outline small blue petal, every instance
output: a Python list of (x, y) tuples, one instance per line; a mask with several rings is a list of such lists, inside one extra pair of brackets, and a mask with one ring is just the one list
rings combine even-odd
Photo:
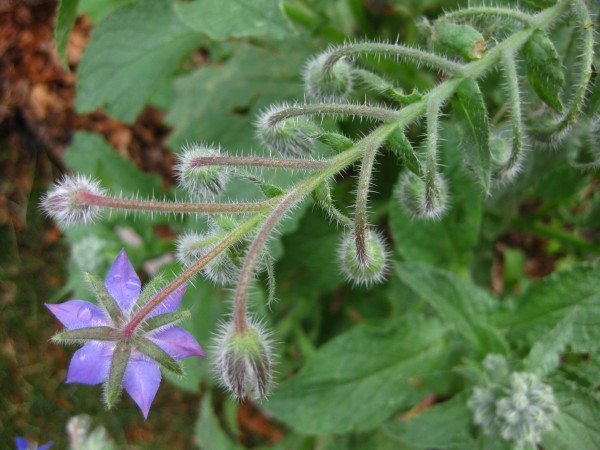
[(111, 320), (105, 312), (95, 305), (89, 302), (81, 300), (72, 300), (58, 304), (44, 304), (50, 311), (66, 328), (71, 330), (96, 326), (106, 326), (111, 324)]
[(49, 442), (39, 447), (38, 446), (38, 450), (46, 450), (52, 447), (53, 443), (54, 443), (53, 441), (49, 441)]
[(145, 418), (147, 418), (151, 404), (158, 390), (161, 380), (161, 373), (157, 364), (152, 360), (148, 359), (134, 350), (128, 364), (123, 379), (123, 385), (125, 389), (141, 410)]
[(25, 438), (21, 437), (17, 437), (14, 439), (17, 447), (17, 450), (28, 450), (29, 446), (28, 442)]
[(123, 249), (115, 260), (108, 273), (105, 282), (105, 287), (109, 293), (116, 301), (124, 312), (129, 312), (139, 296), (141, 289), (141, 282)]
[(78, 383), (92, 385), (98, 384), (103, 382), (107, 379), (115, 346), (115, 343), (102, 343), (90, 341), (74, 353), (67, 374), (66, 383)]
[(187, 288), (186, 283), (180, 286), (147, 315), (148, 318), (161, 314), (175, 312), (177, 309)]

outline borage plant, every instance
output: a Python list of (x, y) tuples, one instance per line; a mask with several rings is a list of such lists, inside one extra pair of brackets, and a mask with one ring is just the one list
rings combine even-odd
[[(597, 348), (592, 309), (597, 306), (598, 270), (595, 265), (577, 266), (534, 285), (505, 303), (467, 281), (472, 273), (483, 198), (499, 197), (527, 164), (529, 146), (560, 146), (573, 132), (598, 134), (598, 82), (593, 85), (594, 25), (589, 5), (582, 0), (562, 0), (536, 12), (497, 6), (476, 6), (449, 12), (421, 28), (429, 37), (430, 50), (383, 42), (359, 41), (333, 46), (307, 62), (303, 78), (307, 102), (271, 105), (256, 119), (256, 136), (270, 155), (237, 155), (212, 144), (188, 144), (181, 152), (176, 169), (179, 183), (190, 201), (143, 200), (110, 194), (94, 179), (81, 175), (67, 176), (46, 195), (42, 206), (62, 227), (91, 223), (105, 211), (174, 215), (208, 216), (206, 230), (180, 235), (176, 255), (185, 269), (167, 284), (157, 277), (144, 290), (124, 252), (118, 256), (104, 283), (89, 275), (99, 305), (76, 300), (48, 307), (67, 329), (54, 337), (55, 342), (86, 343), (74, 356), (66, 381), (92, 384), (105, 382), (105, 402), (112, 407), (123, 385), (146, 416), (161, 378), (160, 368), (182, 375), (178, 360), (204, 354), (193, 337), (175, 324), (191, 314), (176, 311), (186, 285), (198, 276), (223, 286), (235, 286), (231, 316), (216, 331), (212, 361), (218, 381), (237, 398), (259, 400), (273, 394), (263, 407), (300, 434), (319, 435), (370, 432), (355, 438), (363, 445), (391, 445), (400, 441), (408, 448), (476, 448), (533, 447), (543, 440), (545, 449), (575, 448), (564, 442), (587, 442), (575, 422), (600, 408), (590, 389), (600, 372), (596, 363), (589, 378), (577, 372)], [(268, 246), (280, 223), (310, 197), (342, 231), (336, 256), (330, 255), (350, 284), (371, 286), (391, 276), (410, 300), (384, 324), (358, 326), (319, 349), (296, 376), (273, 389), (276, 343), (263, 318), (248, 312), (251, 283), (266, 271), (270, 304), (275, 297), (274, 259)], [(387, 230), (377, 228), (369, 205), (377, 156), (386, 150), (397, 157), (403, 166), (390, 206), (391, 227), (397, 253), (392, 253)], [(406, 91), (373, 69), (381, 57), (407, 67), (425, 66), (438, 82), (431, 88)], [(229, 181), (240, 178), (257, 186), (265, 198), (260, 201), (220, 200)], [(352, 209), (337, 205), (333, 182), (350, 169), (358, 174)], [(289, 187), (278, 186), (261, 175), (265, 168), (302, 175)], [(366, 121), (362, 137), (342, 134), (334, 121)], [(485, 98), (485, 76), (502, 82), (504, 93), (497, 98)], [(428, 391), (436, 401), (408, 412), (403, 421), (387, 420), (423, 399)], [(551, 34), (558, 21), (560, 33), (570, 33), (571, 45), (557, 49)], [(565, 368), (558, 364), (567, 347), (572, 353), (573, 365)], [(402, 241), (421, 239), (431, 244), (415, 251)], [(421, 263), (441, 264), (455, 273)], [(589, 442), (600, 442), (596, 431)]]

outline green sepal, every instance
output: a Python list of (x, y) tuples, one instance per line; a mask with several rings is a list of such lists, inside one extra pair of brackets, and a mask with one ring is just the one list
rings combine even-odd
[(488, 115), (483, 96), (476, 81), (470, 78), (466, 78), (458, 85), (452, 103), (456, 119), (459, 125), (460, 140), (465, 152), (466, 160), (476, 179), (487, 192), (489, 191), (491, 174), (490, 128)]
[(122, 382), (126, 368), (130, 358), (132, 349), (131, 344), (121, 341), (117, 343), (117, 344), (113, 354), (108, 377), (105, 383), (104, 395), (106, 404), (108, 408), (111, 408), (118, 399), (122, 390)]
[(462, 24), (456, 24), (442, 21), (437, 23), (432, 31), (433, 48), (437, 52), (459, 57), (469, 61), (479, 59), (483, 57), (487, 44), (482, 34), (470, 25)]
[(334, 133), (324, 133), (319, 135), (317, 139), (322, 143), (332, 148), (335, 152), (340, 153), (345, 151), (354, 146), (354, 142), (350, 139), (340, 134)]
[(407, 168), (417, 175), (421, 177), (424, 175), (417, 153), (404, 133), (401, 129), (397, 128), (389, 135), (387, 143), (389, 148), (398, 156), (399, 156)]
[(146, 283), (139, 296), (136, 302), (136, 307), (139, 308), (143, 307), (147, 302), (159, 292), (166, 283), (165, 277), (161, 274), (157, 274), (147, 283)]
[(557, 51), (553, 43), (543, 30), (537, 29), (531, 36), (525, 44), (522, 49), (526, 67), (527, 76), (532, 87), (540, 98), (547, 104), (554, 109), (561, 112), (563, 107), (560, 97), (560, 93), (564, 84), (565, 80), (561, 62)]
[(272, 198), (280, 196), (284, 194), (284, 191), (280, 187), (267, 182), (251, 173), (239, 169), (235, 172), (239, 175), (257, 185), (264, 195), (268, 198)]
[(191, 312), (187, 310), (182, 310), (158, 315), (151, 317), (144, 321), (141, 327), (142, 332), (144, 333), (169, 325), (173, 325), (185, 320), (191, 317)]
[(161, 366), (177, 375), (183, 375), (183, 371), (179, 363), (161, 348), (150, 340), (142, 336), (140, 336), (135, 339), (134, 344), (136, 349), (156, 362)]
[(312, 195), (317, 205), (324, 209), (331, 219), (335, 220), (339, 224), (343, 226), (353, 226), (353, 221), (334, 206), (330, 186), (328, 182), (324, 181), (313, 191)]
[(58, 333), (51, 338), (53, 342), (65, 344), (72, 343), (79, 343), (91, 340), (104, 341), (115, 341), (119, 339), (119, 332), (112, 327), (104, 326), (98, 326), (96, 327), (90, 327), (77, 329), (67, 330)]
[(397, 88), (391, 83), (371, 71), (360, 69), (354, 69), (353, 74), (361, 81), (371, 89), (376, 91), (391, 100), (395, 101), (404, 106), (417, 102), (422, 98), (421, 94), (416, 90), (409, 94), (405, 94), (401, 89)]
[(107, 291), (101, 279), (90, 273), (84, 273), (84, 274), (88, 282), (95, 293), (98, 300), (103, 309), (107, 312), (112, 321), (116, 323), (122, 316), (122, 311), (115, 299)]

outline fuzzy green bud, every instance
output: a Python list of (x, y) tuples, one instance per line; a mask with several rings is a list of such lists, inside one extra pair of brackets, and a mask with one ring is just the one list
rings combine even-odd
[(308, 63), (304, 72), (304, 78), (305, 90), (308, 97), (316, 101), (331, 102), (346, 100), (353, 90), (352, 67), (346, 60), (342, 59), (335, 62), (331, 68), (324, 67), (330, 54), (324, 53), (312, 59)]
[(366, 259), (362, 260), (359, 256), (357, 247), (355, 234), (351, 232), (346, 233), (342, 240), (338, 253), (338, 258), (342, 271), (348, 280), (358, 285), (365, 284), (367, 285), (384, 281), (388, 267), (388, 251), (381, 235), (373, 231), (368, 231), (364, 242)]
[(486, 42), (482, 34), (470, 25), (449, 23), (450, 22), (438, 22), (432, 30), (432, 40), (435, 51), (462, 58), (466, 60), (474, 60), (482, 58), (486, 49)]
[[(426, 181), (410, 171), (406, 171), (401, 178), (397, 188), (397, 196), (403, 208), (415, 218), (424, 219), (436, 219), (442, 216), (448, 205), (448, 193), (446, 183), (441, 174), (436, 174), (434, 181), (431, 186), (427, 186)], [(430, 191), (428, 196), (428, 190)]]
[(240, 332), (235, 330), (233, 323), (223, 324), (218, 334), (215, 347), (217, 355), (215, 362), (215, 370), (219, 378), (220, 383), (232, 393), (238, 399), (250, 398), (256, 400), (262, 399), (268, 395), (272, 382), (272, 358), (271, 343), (268, 335), (260, 324), (250, 322), (245, 330)]
[(179, 161), (176, 167), (177, 176), (180, 184), (189, 194), (202, 200), (212, 199), (222, 191), (229, 177), (229, 173), (226, 168), (215, 165), (202, 165), (200, 161), (204, 157), (221, 156), (221, 149), (199, 144), (194, 144), (183, 148), (183, 152), (179, 156)]

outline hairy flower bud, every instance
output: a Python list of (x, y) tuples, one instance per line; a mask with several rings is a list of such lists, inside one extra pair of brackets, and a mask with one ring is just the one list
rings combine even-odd
[(95, 196), (101, 196), (105, 194), (98, 182), (86, 176), (79, 175), (77, 176), (66, 176), (51, 189), (43, 198), (41, 202), (41, 206), (45, 212), (62, 226), (66, 226), (83, 223), (91, 223), (99, 214), (99, 207), (92, 204), (89, 201)]
[(405, 210), (415, 218), (426, 219), (436, 219), (442, 216), (446, 209), (448, 204), (448, 193), (446, 183), (441, 174), (436, 174), (433, 185), (429, 188), (433, 190), (432, 195), (428, 196), (427, 191), (428, 187), (426, 181), (410, 171), (405, 171), (398, 185), (397, 191), (398, 199)]
[(361, 261), (358, 254), (355, 234), (351, 231), (344, 236), (338, 252), (338, 257), (342, 271), (348, 280), (356, 284), (366, 284), (377, 283), (384, 280), (388, 266), (388, 253), (382, 236), (373, 231), (368, 231), (365, 241), (365, 249), (366, 257), (365, 261)]
[(276, 116), (289, 107), (289, 105), (273, 105), (263, 112), (258, 118), (256, 122), (256, 135), (263, 145), (270, 149), (284, 156), (295, 156), (300, 157), (310, 155), (316, 138), (320, 133), (319, 127), (308, 119), (301, 117), (293, 117), (285, 119), (280, 119)]
[(490, 138), (490, 151), (492, 176), (496, 182), (500, 183), (510, 181), (517, 175), (521, 168), (522, 157), (520, 155), (515, 161), (511, 161), (512, 156), (513, 157), (509, 142), (497, 135)]
[(432, 30), (432, 40), (436, 51), (463, 58), (468, 61), (482, 58), (486, 49), (486, 42), (482, 34), (474, 28), (469, 25), (463, 24), (456, 24), (448, 22), (438, 22)]
[(344, 59), (336, 61), (331, 69), (324, 67), (329, 55), (326, 52), (310, 60), (305, 68), (304, 75), (305, 90), (308, 97), (316, 101), (330, 102), (345, 100), (351, 94), (353, 87), (352, 70), (352, 66)]
[(226, 168), (215, 165), (203, 165), (197, 160), (202, 157), (221, 156), (221, 149), (199, 144), (194, 144), (183, 148), (183, 152), (179, 156), (179, 161), (176, 167), (177, 174), (180, 185), (190, 194), (202, 200), (211, 199), (222, 191), (229, 177), (229, 173)]
[(233, 322), (222, 325), (217, 337), (215, 348), (217, 355), (215, 362), (215, 370), (222, 385), (230, 391), (238, 399), (250, 398), (257, 400), (266, 397), (270, 390), (272, 382), (272, 360), (271, 343), (268, 335), (260, 324), (250, 322), (245, 331), (239, 333), (235, 330)]
[[(187, 267), (191, 266), (208, 253), (224, 236), (220, 233), (209, 232), (203, 233), (189, 233), (180, 237), (177, 242), (177, 258), (181, 263)], [(203, 267), (201, 271), (203, 275), (214, 283), (220, 285), (230, 285), (234, 283), (237, 277), (239, 270), (230, 257), (230, 249), (227, 249), (215, 257)]]

